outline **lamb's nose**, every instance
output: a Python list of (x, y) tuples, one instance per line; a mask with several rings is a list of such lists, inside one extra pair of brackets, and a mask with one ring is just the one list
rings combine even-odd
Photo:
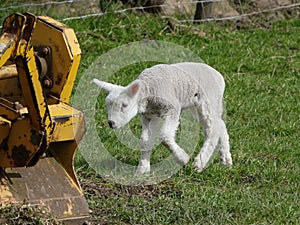
[(109, 119), (108, 123), (110, 127), (110, 128), (114, 128), (115, 122), (110, 120)]

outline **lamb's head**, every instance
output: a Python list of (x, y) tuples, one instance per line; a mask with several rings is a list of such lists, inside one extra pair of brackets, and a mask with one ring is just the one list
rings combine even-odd
[(95, 79), (92, 81), (109, 93), (106, 98), (106, 103), (108, 110), (108, 122), (110, 127), (116, 129), (121, 127), (127, 124), (138, 112), (138, 97), (140, 89), (140, 81), (135, 81), (128, 85), (129, 86), (124, 87), (117, 85), (112, 84)]

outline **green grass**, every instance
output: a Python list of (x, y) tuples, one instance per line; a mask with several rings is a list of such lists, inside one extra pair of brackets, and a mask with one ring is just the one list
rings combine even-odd
[[(102, 17), (79, 20), (67, 21), (68, 25), (75, 29), (82, 51), (82, 60), (78, 75), (78, 79), (97, 57), (114, 48), (133, 41), (150, 40), (159, 40), (171, 42), (184, 46), (198, 55), (207, 63), (221, 72), (226, 80), (226, 123), (228, 128), (234, 165), (231, 169), (221, 167), (217, 156), (203, 173), (196, 173), (191, 162), (172, 177), (158, 184), (146, 186), (124, 186), (96, 174), (93, 169), (89, 168), (82, 157), (78, 153), (75, 164), (91, 210), (91, 224), (249, 224), (300, 224), (300, 218), (300, 177), (299, 129), (300, 125), (300, 48), (300, 21), (296, 19), (273, 23), (268, 30), (250, 26), (246, 29), (238, 30), (231, 23), (208, 23), (183, 26), (176, 24), (174, 29), (168, 26), (169, 18), (164, 18), (132, 12), (124, 14), (108, 14)], [(137, 165), (139, 154), (121, 144), (107, 125), (107, 117), (104, 102), (105, 95), (103, 93), (98, 99), (96, 120), (99, 134), (106, 148), (118, 159), (133, 165)], [(116, 74), (111, 80), (125, 85), (133, 80), (143, 69), (154, 63), (132, 64)], [(170, 154), (164, 147), (160, 146), (155, 149), (151, 163), (159, 162)], [(130, 123), (131, 128), (137, 136), (140, 132), (140, 126), (138, 118)], [(198, 150), (202, 144), (202, 138), (199, 139)]]
[[(133, 14), (108, 15), (97, 19), (67, 22), (76, 30), (83, 52), (83, 60), (79, 75), (100, 55), (113, 48), (126, 43), (147, 39), (164, 40), (184, 46), (200, 56), (204, 61), (217, 69), (224, 75), (227, 86), (225, 95), (227, 116), (226, 121), (228, 127), (234, 166), (230, 170), (219, 165), (217, 157), (203, 173), (196, 173), (190, 163), (176, 174), (163, 182), (155, 185), (138, 187), (124, 186), (97, 175), (90, 169), (83, 165), (83, 161), (78, 155), (77, 162), (80, 176), (92, 213), (92, 223), (125, 224), (295, 224), (300, 223), (299, 182), (300, 147), (299, 143), (300, 83), (300, 55), (299, 51), (300, 35), (300, 20), (291, 20), (274, 23), (270, 29), (250, 28), (243, 30), (237, 30), (227, 24), (202, 24), (184, 28), (179, 27), (174, 30), (167, 28), (167, 19), (147, 15)], [(120, 143), (106, 125), (106, 112), (103, 93), (99, 98), (97, 120), (99, 124), (98, 132), (107, 149), (120, 160), (135, 165), (138, 161), (138, 153), (131, 151)], [(125, 84), (130, 83), (147, 64), (135, 64), (116, 74), (112, 80)], [(169, 154), (163, 147), (156, 147), (152, 161), (157, 163)], [(135, 119), (131, 124), (132, 131), (139, 135), (140, 129), (139, 120)], [(206, 34), (200, 36), (191, 31), (197, 29), (202, 31)], [(200, 138), (198, 148), (202, 143), (202, 138)]]

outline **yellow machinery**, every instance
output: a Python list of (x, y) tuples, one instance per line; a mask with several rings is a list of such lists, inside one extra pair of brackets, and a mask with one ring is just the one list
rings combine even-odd
[(89, 210), (81, 188), (73, 168), (73, 159), (77, 146), (85, 131), (84, 117), (82, 112), (68, 104), (79, 64), (81, 55), (80, 47), (73, 30), (63, 24), (45, 16), (37, 17), (28, 13), (20, 14), (16, 13), (7, 17), (4, 21), (0, 41), (0, 185), (0, 204), (13, 203), (20, 203), (26, 200), (33, 204), (43, 204), (51, 210), (57, 218), (64, 221), (68, 224), (79, 224), (88, 218)]

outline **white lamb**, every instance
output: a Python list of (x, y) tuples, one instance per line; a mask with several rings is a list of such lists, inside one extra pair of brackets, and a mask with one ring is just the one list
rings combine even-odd
[(190, 158), (188, 154), (175, 142), (176, 131), (179, 124), (180, 115), (182, 110), (189, 108), (194, 112), (196, 117), (203, 124), (205, 138), (203, 146), (195, 159), (193, 164), (197, 171), (201, 171), (205, 168), (211, 157), (216, 147), (219, 145), (220, 161), (223, 165), (232, 166), (232, 160), (229, 148), (229, 138), (225, 124), (222, 119), (223, 105), (223, 95), (225, 87), (225, 83), (221, 74), (210, 66), (200, 63), (185, 62), (170, 65), (162, 64), (146, 69), (139, 75), (137, 79), (125, 87), (93, 79), (94, 82), (109, 93), (106, 98), (106, 102), (108, 109), (108, 122), (110, 127), (116, 129), (125, 125), (134, 117), (139, 113), (141, 114), (142, 132), (141, 137), (141, 154), (137, 172), (139, 174), (150, 172), (150, 156), (159, 122), (159, 118), (163, 119), (160, 131), (160, 136), (162, 143), (168, 147), (174, 158), (179, 164), (183, 165), (187, 164)]

